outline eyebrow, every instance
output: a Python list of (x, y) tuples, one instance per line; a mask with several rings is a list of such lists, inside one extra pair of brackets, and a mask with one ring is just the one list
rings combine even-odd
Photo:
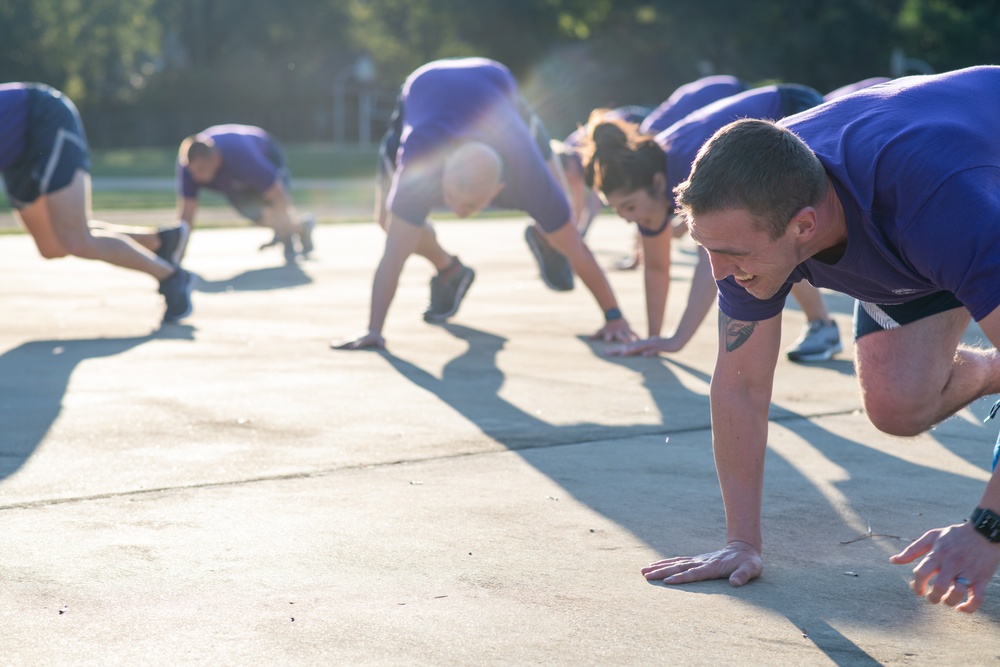
[(709, 252), (731, 256), (745, 256), (749, 254), (749, 250), (740, 250), (725, 248), (712, 249), (706, 246), (695, 237), (695, 230), (689, 222), (689, 234), (696, 244)]

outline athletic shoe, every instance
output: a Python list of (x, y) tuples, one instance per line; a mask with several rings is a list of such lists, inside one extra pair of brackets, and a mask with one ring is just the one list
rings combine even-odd
[[(992, 462), (992, 466), (991, 470), (995, 471), (1000, 461), (1000, 436), (999, 434), (994, 448)], [(988, 416), (984, 419), (984, 423), (995, 417), (995, 416), (1000, 408), (1000, 401), (997, 401), (992, 407)]]
[(287, 264), (295, 264), (298, 256), (298, 252), (295, 243), (295, 233), (289, 235), (285, 238), (280, 240), (280, 242), (283, 246), (284, 257)]
[(155, 251), (156, 256), (166, 261), (172, 265), (178, 266), (185, 250), (190, 231), (187, 224), (182, 222), (178, 226), (167, 228), (158, 228), (157, 233), (160, 243), (159, 248)]
[(786, 352), (788, 359), (792, 361), (803, 362), (825, 361), (830, 359), (842, 350), (838, 325), (833, 320), (825, 321), (818, 320), (807, 323), (800, 336)]
[(574, 276), (573, 271), (567, 258), (553, 248), (544, 237), (542, 233), (537, 230), (533, 223), (526, 228), (525, 238), (539, 266), (540, 275), (544, 283), (551, 289), (557, 291), (571, 291), (574, 286)]
[(298, 231), (302, 256), (307, 257), (314, 249), (314, 245), (312, 236), (316, 223), (315, 215), (309, 214), (301, 219), (298, 226)]
[(194, 276), (179, 266), (172, 275), (160, 282), (159, 291), (165, 298), (167, 308), (163, 317), (164, 322), (174, 322), (188, 316), (192, 311), (191, 293), (195, 282)]
[(424, 312), (423, 317), (426, 322), (433, 323), (442, 323), (456, 313), (463, 298), (475, 275), (472, 269), (462, 264), (456, 256), (451, 265), (432, 279), (430, 283), (431, 291), (430, 304)]

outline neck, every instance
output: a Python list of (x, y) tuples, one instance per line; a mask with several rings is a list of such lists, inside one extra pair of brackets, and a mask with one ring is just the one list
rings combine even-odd
[(848, 239), (846, 223), (843, 207), (832, 182), (827, 178), (827, 189), (822, 201), (816, 208), (818, 233), (816, 235), (813, 246), (809, 255), (821, 259), (828, 255), (841, 255)]

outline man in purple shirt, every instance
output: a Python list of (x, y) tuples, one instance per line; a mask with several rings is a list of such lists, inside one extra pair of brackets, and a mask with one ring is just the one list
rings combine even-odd
[(275, 230), (275, 239), (261, 248), (282, 243), (287, 263), (294, 263), (299, 253), (306, 257), (313, 249), (312, 232), (316, 220), (311, 216), (298, 217), (292, 202), (290, 175), (284, 153), (278, 142), (261, 128), (245, 125), (229, 124), (211, 127), (184, 140), (179, 150), (177, 166), (177, 183), (179, 198), (179, 219), (189, 228), (193, 227), (199, 191), (203, 187), (223, 194), (239, 213), (254, 223)]
[[(761, 502), (770, 395), (781, 330), (780, 313), (791, 284), (804, 279), (854, 296), (857, 371), (865, 409), (875, 427), (894, 435), (913, 437), (983, 396), (1000, 392), (1000, 151), (1000, 67), (976, 67), (938, 75), (906, 77), (861, 90), (782, 121), (741, 120), (722, 128), (701, 150), (688, 180), (677, 188), (678, 202), (691, 221), (691, 234), (709, 254), (720, 298), (720, 349), (711, 389), (713, 444), (726, 513), (726, 546), (714, 553), (658, 561), (643, 570), (646, 577), (672, 584), (723, 577), (739, 587), (762, 573)], [(978, 609), (1000, 561), (1000, 482), (994, 448), (994, 472), (968, 522), (931, 530), (889, 560), (898, 565), (918, 560), (911, 586), (916, 594), (970, 613)], [(971, 319), (975, 319), (995, 348), (970, 348), (959, 343)]]
[[(539, 124), (534, 114), (526, 113), (512, 74), (503, 65), (480, 57), (434, 61), (413, 72), (404, 83), (391, 127), (383, 142), (379, 171), (381, 186), (375, 217), (388, 234), (385, 249), (374, 278), (368, 330), (356, 339), (334, 347), (349, 349), (385, 346), (382, 328), (406, 258), (415, 253), (427, 258), (439, 272), (431, 282), (431, 302), (423, 317), (430, 323), (444, 322), (455, 313), (475, 273), (442, 248), (427, 217), (433, 208), (444, 205), (460, 217), (467, 217), (489, 205), (526, 211), (535, 221), (527, 230), (528, 242), (539, 257), (544, 279), (554, 289), (571, 289), (574, 271), (590, 290), (604, 315), (605, 325), (594, 335), (607, 341), (634, 339), (606, 278), (573, 223), (558, 160), (551, 155), (547, 137), (541, 140), (531, 126)], [(569, 280), (548, 273), (546, 266), (553, 255), (570, 265)]]
[(176, 250), (186, 237), (186, 230), (178, 227), (163, 231), (149, 243), (156, 246), (155, 251), (141, 245), (123, 229), (90, 219), (89, 150), (81, 120), (74, 103), (59, 91), (38, 83), (0, 84), (0, 166), (9, 200), (18, 218), (32, 236), (42, 256), (49, 259), (71, 255), (87, 259), (95, 259), (149, 274), (159, 281), (159, 291), (166, 300), (165, 322), (177, 321), (191, 313), (191, 295), (194, 277), (180, 266)]
[(717, 101), (740, 93), (747, 90), (747, 86), (737, 78), (729, 75), (713, 75), (696, 80), (678, 87), (666, 100), (650, 112), (643, 120), (639, 129), (642, 134), (655, 135), (694, 112)]

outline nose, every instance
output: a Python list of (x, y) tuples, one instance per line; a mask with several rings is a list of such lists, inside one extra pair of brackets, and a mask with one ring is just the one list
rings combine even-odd
[(722, 255), (707, 252), (702, 247), (700, 250), (701, 257), (701, 261), (709, 261), (711, 267), (713, 278), (717, 281), (723, 280), (736, 272), (734, 267), (734, 263)]

